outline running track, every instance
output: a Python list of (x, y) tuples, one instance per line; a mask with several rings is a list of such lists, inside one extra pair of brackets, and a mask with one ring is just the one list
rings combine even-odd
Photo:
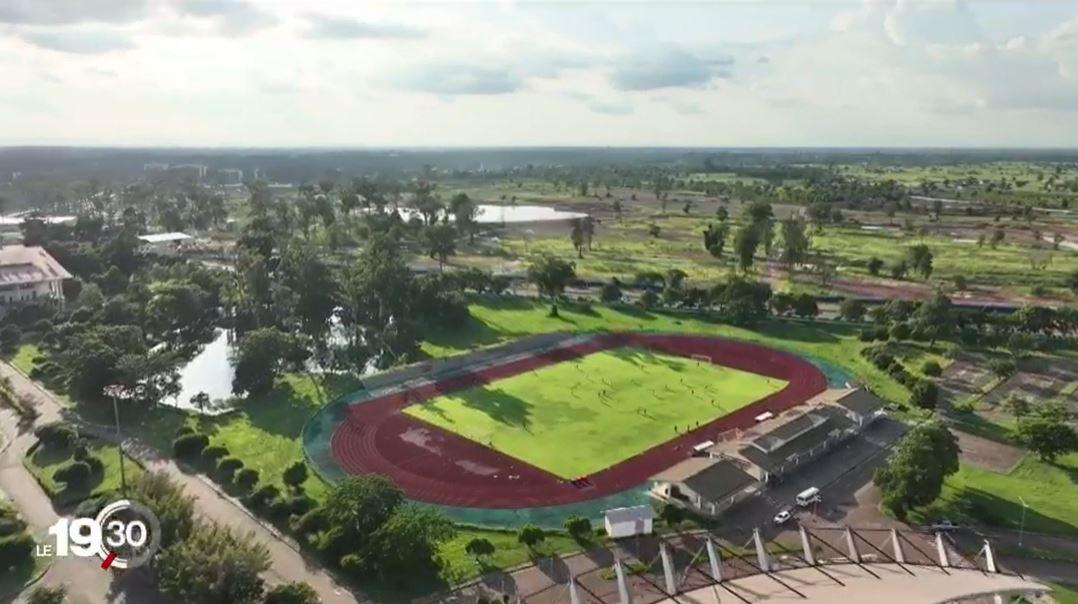
[[(799, 356), (760, 345), (703, 336), (622, 333), (599, 336), (580, 344), (555, 349), (378, 397), (348, 406), (345, 420), (332, 434), (331, 452), (341, 469), (350, 474), (377, 473), (387, 475), (413, 500), (447, 505), (484, 508), (523, 508), (573, 503), (619, 492), (645, 482), (648, 478), (685, 458), (690, 447), (733, 428), (746, 428), (754, 424), (754, 417), (765, 411), (780, 412), (792, 408), (826, 389), (826, 375)], [(468, 388), (604, 349), (625, 345), (642, 346), (663, 353), (682, 356), (709, 355), (715, 363), (788, 381), (787, 387), (740, 409), (588, 477), (591, 487), (582, 489), (540, 469), (478, 443), (413, 418), (401, 412), (404, 407), (452, 391)]]

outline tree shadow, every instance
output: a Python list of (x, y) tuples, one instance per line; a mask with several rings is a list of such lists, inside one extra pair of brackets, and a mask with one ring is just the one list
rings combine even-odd
[[(238, 407), (254, 426), (266, 432), (290, 438), (296, 438), (300, 435), (303, 425), (316, 409), (338, 397), (360, 387), (361, 382), (353, 376), (346, 374), (324, 374), (320, 375), (305, 375), (300, 379), (311, 380), (312, 391), (297, 390), (291, 380), (278, 380), (273, 389), (267, 394), (246, 399)], [(213, 425), (218, 423), (215, 419), (206, 419), (201, 423)]]
[[(945, 517), (953, 521), (957, 519), (1015, 530), (1022, 528), (1023, 507), (1020, 502), (1007, 500), (991, 493), (978, 489), (967, 487), (955, 490), (946, 500), (940, 500), (918, 510), (910, 516), (926, 520), (932, 520)], [(1078, 533), (1078, 526), (1069, 521), (1045, 515), (1032, 506), (1024, 509), (1025, 517), (1024, 529), (1028, 531), (1063, 535)]]
[(458, 349), (462, 350), (484, 345), (496, 343), (504, 339), (507, 334), (495, 329), (473, 316), (469, 316), (462, 324), (451, 326), (440, 325), (429, 327), (424, 335), (424, 340), (435, 346)]
[(496, 388), (482, 386), (479, 391), (473, 396), (461, 398), (465, 407), (471, 408), (482, 412), (495, 421), (509, 426), (522, 428), (528, 430), (531, 423), (530, 417), (533, 404)]

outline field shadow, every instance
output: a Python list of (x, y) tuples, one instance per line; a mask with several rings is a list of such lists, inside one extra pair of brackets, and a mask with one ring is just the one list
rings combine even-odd
[(459, 349), (466, 349), (499, 342), (505, 338), (507, 334), (490, 326), (473, 316), (469, 316), (463, 323), (449, 328), (442, 326), (429, 326), (424, 335), (424, 340), (435, 346)]
[[(927, 520), (946, 517), (955, 521), (954, 516), (983, 524), (1017, 530), (1022, 526), (1023, 507), (1019, 502), (1007, 500), (983, 490), (971, 488), (964, 488), (955, 491), (953, 496), (948, 498), (946, 502), (939, 501), (919, 510), (919, 516)], [(1078, 526), (1067, 521), (1043, 514), (1033, 507), (1025, 508), (1025, 531), (1065, 535), (1072, 535), (1078, 533)], [(1071, 480), (1075, 478), (1072, 472)]]

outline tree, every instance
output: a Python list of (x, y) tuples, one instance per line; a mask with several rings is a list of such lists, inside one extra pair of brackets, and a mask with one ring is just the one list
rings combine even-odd
[(990, 247), (993, 249), (997, 248), (999, 244), (1003, 242), (1005, 238), (1005, 231), (1000, 227), (996, 227), (993, 232), (990, 239)]
[(729, 225), (723, 222), (717, 225), (711, 224), (703, 233), (704, 247), (713, 257), (718, 258), (722, 257), (729, 232)]
[(925, 280), (931, 275), (933, 268), (933, 256), (931, 251), (926, 244), (919, 244), (907, 248), (907, 256), (909, 260), (909, 264), (915, 272), (919, 272)]
[(937, 385), (931, 381), (927, 380), (920, 380), (915, 384), (911, 390), (910, 402), (916, 406), (925, 409), (934, 409), (938, 402), (938, 396), (939, 390)]
[(1017, 419), (1021, 419), (1029, 415), (1033, 407), (1027, 399), (1020, 397), (1015, 394), (1011, 394), (1004, 403), (1004, 408)]
[(336, 532), (334, 539), (337, 542), (329, 547), (339, 556), (346, 551), (354, 551), (356, 544), (367, 543), (372, 535), (384, 524), (404, 502), (404, 493), (384, 476), (372, 474), (354, 477), (349, 477), (339, 481), (329, 492), (323, 505), (328, 522)]
[(767, 316), (768, 303), (771, 296), (771, 290), (769, 285), (740, 278), (735, 278), (726, 283), (720, 283), (713, 287), (709, 295), (717, 310), (728, 320), (737, 325), (750, 325)]
[(309, 584), (300, 582), (294, 582), (276, 586), (267, 592), (262, 604), (321, 604), (322, 600), (314, 589)]
[(813, 295), (806, 293), (802, 293), (794, 298), (792, 309), (795, 315), (802, 318), (809, 318), (817, 316), (819, 313), (817, 302)]
[(201, 391), (191, 396), (189, 401), (192, 406), (198, 409), (200, 413), (204, 413), (206, 408), (211, 402), (210, 396), (205, 391)]
[(288, 290), (286, 306), (299, 324), (300, 330), (305, 334), (317, 340), (323, 339), (328, 331), (331, 318), (336, 307), (338, 283), (331, 269), (322, 261), (316, 249), (308, 245), (292, 244), (282, 256), (276, 272)]
[(262, 598), (264, 584), (260, 574), (269, 568), (269, 552), (264, 546), (246, 537), (235, 536), (229, 529), (214, 523), (197, 523), (187, 537), (165, 549), (156, 558), (153, 570), (156, 586), (166, 596), (178, 602), (198, 602), (202, 604), (254, 604)]
[(429, 256), (438, 260), (440, 271), (444, 270), (444, 266), (449, 256), (456, 253), (456, 230), (452, 225), (446, 224), (437, 224), (427, 227), (424, 231), (424, 240)]
[(781, 222), (781, 232), (783, 243), (783, 249), (779, 260), (791, 271), (795, 265), (803, 263), (807, 256), (811, 244), (802, 221), (792, 218)]
[(474, 242), (474, 237), (478, 227), (477, 221), (479, 210), (478, 206), (466, 193), (458, 193), (451, 198), (449, 204), (449, 211), (453, 216), (458, 230), (463, 233), (467, 234), (470, 242)]
[(1050, 401), (1041, 404), (1034, 413), (1019, 418), (1017, 432), (1020, 441), (1043, 460), (1052, 463), (1059, 457), (1078, 449), (1078, 433), (1070, 422), (1074, 418), (1062, 402)]
[(760, 233), (758, 228), (754, 225), (750, 224), (745, 224), (738, 231), (735, 238), (735, 248), (739, 263), (739, 268), (746, 274), (752, 266), (757, 249), (760, 244)]
[(648, 227), (648, 234), (653, 238), (658, 238), (661, 232), (661, 228), (655, 224), (650, 224)]
[(370, 544), (363, 557), (367, 571), (400, 584), (413, 584), (417, 574), (431, 573), (436, 570), (437, 551), (440, 544), (452, 538), (456, 532), (451, 522), (440, 513), (432, 509), (409, 504), (401, 506), (371, 535)]
[(858, 322), (863, 320), (867, 309), (864, 302), (855, 298), (844, 298), (840, 304), (839, 309), (839, 316), (846, 320)]
[(900, 440), (885, 464), (877, 470), (874, 476), (874, 483), (881, 491), (883, 505), (900, 519), (904, 519), (910, 509), (931, 503), (939, 496), (945, 477), (958, 471), (958, 459), (959, 449), (957, 440), (941, 422), (934, 420), (914, 427)]
[(544, 255), (531, 261), (527, 270), (528, 279), (535, 283), (541, 295), (555, 296), (560, 295), (571, 280), (576, 276), (574, 263), (561, 260), (549, 255)]
[(583, 258), (583, 250), (585, 246), (585, 236), (583, 224), (583, 220), (574, 220), (572, 230), (570, 236), (573, 247), (576, 249), (579, 258)]
[(884, 261), (874, 256), (867, 262), (867, 269), (870, 275), (874, 276), (878, 276), (880, 272), (884, 265)]
[(659, 511), (659, 517), (669, 526), (676, 526), (682, 522), (685, 518), (685, 510), (677, 505), (668, 503), (663, 505)]
[(893, 263), (890, 270), (892, 278), (898, 280), (904, 279), (909, 269), (908, 262), (904, 259), (899, 259)]
[(990, 359), (988, 366), (991, 372), (1001, 379), (1005, 379), (1015, 373), (1017, 366), (1014, 360), (1009, 358)]
[(480, 559), (485, 558), (491, 555), (495, 552), (495, 547), (488, 539), (480, 537), (473, 537), (465, 546), (465, 552), (472, 556), (478, 563)]
[(545, 533), (542, 529), (531, 523), (527, 523), (518, 530), (518, 542), (524, 545), (533, 551), (535, 546), (545, 540)]
[(271, 389), (277, 376), (287, 367), (299, 367), (308, 356), (307, 349), (296, 335), (283, 332), (276, 328), (269, 327), (253, 330), (243, 335), (233, 353), (232, 361), (235, 369), (232, 385), (233, 393), (253, 395), (262, 394)]
[(587, 517), (573, 516), (567, 517), (564, 523), (567, 532), (575, 539), (579, 541), (584, 540), (590, 537), (592, 533), (592, 525)]
[(613, 303), (620, 302), (623, 296), (623, 294), (620, 288), (620, 282), (615, 278), (603, 285), (600, 290), (600, 300), (605, 303)]

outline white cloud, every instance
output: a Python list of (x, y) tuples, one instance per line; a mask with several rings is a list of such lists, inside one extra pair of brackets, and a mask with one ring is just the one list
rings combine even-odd
[(93, 55), (132, 49), (134, 45), (130, 36), (124, 32), (116, 30), (94, 29), (69, 31), (61, 30), (35, 31), (23, 31), (16, 34), (24, 41), (35, 46), (64, 53)]
[(421, 38), (425, 36), (425, 31), (415, 28), (397, 24), (385, 23), (372, 23), (350, 18), (319, 14), (311, 14), (306, 16), (307, 24), (304, 30), (304, 35), (309, 38), (320, 39), (345, 40), (364, 39), (408, 39)]

